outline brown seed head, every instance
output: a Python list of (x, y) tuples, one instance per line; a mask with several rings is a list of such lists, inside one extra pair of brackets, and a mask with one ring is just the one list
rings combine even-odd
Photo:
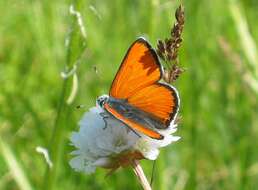
[(175, 13), (175, 15), (176, 21), (171, 29), (170, 33), (170, 37), (165, 39), (164, 41), (160, 40), (158, 40), (157, 49), (157, 53), (160, 58), (167, 64), (167, 67), (165, 71), (163, 79), (167, 82), (170, 83), (175, 81), (180, 75), (183, 71), (184, 70), (179, 67), (178, 55), (178, 51), (182, 42), (182, 38), (181, 36), (184, 26), (184, 19), (185, 21), (184, 12), (184, 8), (181, 4), (177, 9)]

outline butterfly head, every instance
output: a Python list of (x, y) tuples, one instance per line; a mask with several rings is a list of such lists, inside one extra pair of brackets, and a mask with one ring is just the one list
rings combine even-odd
[(108, 95), (103, 95), (97, 98), (97, 104), (101, 107), (103, 108), (104, 104), (108, 101), (109, 97)]

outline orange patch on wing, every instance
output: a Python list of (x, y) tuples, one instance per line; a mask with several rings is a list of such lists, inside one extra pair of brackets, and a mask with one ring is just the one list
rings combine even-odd
[(137, 92), (132, 96), (128, 98), (128, 102), (129, 104), (134, 106), (139, 109), (149, 113), (153, 115), (159, 119), (159, 120), (165, 124), (171, 120), (174, 116), (172, 114), (177, 112), (178, 104), (177, 92), (172, 88), (166, 85), (161, 84), (157, 83), (158, 84), (154, 84), (142, 89)]

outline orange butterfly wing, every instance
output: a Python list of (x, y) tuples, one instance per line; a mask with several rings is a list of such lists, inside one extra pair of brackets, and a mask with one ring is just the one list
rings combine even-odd
[[(110, 96), (119, 99), (126, 99), (130, 105), (135, 106), (135, 107), (152, 115), (168, 127), (171, 121), (174, 119), (179, 107), (179, 100), (178, 95), (176, 89), (168, 85), (158, 82), (162, 76), (162, 68), (160, 64), (157, 56), (155, 52), (148, 43), (147, 41), (142, 38), (137, 39), (129, 49), (120, 67), (112, 84), (110, 91)], [(146, 129), (145, 127), (135, 124), (136, 123), (130, 125), (120, 114), (118, 117), (131, 127), (153, 138), (161, 139), (160, 134), (150, 129)]]
[(122, 99), (126, 99), (131, 96), (136, 92), (141, 89), (152, 84), (161, 79), (161, 67), (159, 63), (158, 58), (155, 52), (147, 42), (143, 38), (139, 38), (139, 39), (135, 41), (129, 49), (120, 67), (112, 84), (110, 92), (110, 96)]
[(148, 113), (150, 113), (159, 119), (167, 127), (169, 126), (171, 121), (174, 119), (177, 112), (178, 111), (179, 101), (178, 95), (176, 89), (168, 85), (160, 83), (156, 83), (156, 84), (151, 85), (144, 88), (135, 93), (134, 95), (128, 98), (128, 102), (132, 105)]

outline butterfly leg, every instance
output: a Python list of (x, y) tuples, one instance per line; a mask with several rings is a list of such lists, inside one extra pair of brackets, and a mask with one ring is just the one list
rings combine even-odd
[(107, 119), (110, 117), (107, 113), (104, 112), (100, 113), (100, 117), (101, 115), (105, 124), (104, 129), (103, 127), (104, 131), (107, 127), (108, 123), (107, 124)]

